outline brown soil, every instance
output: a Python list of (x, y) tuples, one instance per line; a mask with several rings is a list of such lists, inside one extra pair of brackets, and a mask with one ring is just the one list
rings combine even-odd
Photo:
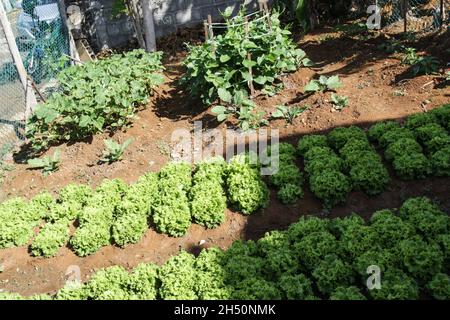
[[(406, 67), (396, 57), (377, 50), (377, 45), (383, 41), (383, 36), (362, 41), (357, 38), (337, 38), (336, 34), (323, 29), (305, 37), (298, 43), (317, 64), (315, 70), (303, 69), (281, 78), (285, 88), (275, 96), (269, 98), (258, 96), (255, 101), (267, 112), (272, 112), (277, 104), (311, 106), (289, 127), (282, 120), (272, 121), (270, 127), (279, 129), (283, 140), (294, 143), (305, 133), (325, 132), (335, 127), (354, 124), (366, 127), (377, 121), (388, 119), (402, 119), (408, 115), (428, 110), (450, 101), (450, 90), (433, 82), (438, 77), (428, 76), (412, 77)], [(121, 141), (133, 136), (134, 141), (125, 153), (123, 161), (109, 165), (97, 163), (104, 147), (103, 140), (109, 136), (105, 133), (94, 137), (90, 140), (60, 146), (62, 153), (62, 164), (60, 170), (44, 178), (39, 171), (28, 170), (20, 154), (15, 157), (15, 169), (7, 175), (0, 190), (0, 200), (14, 196), (32, 197), (43, 189), (55, 192), (70, 182), (88, 183), (94, 186), (106, 178), (121, 178), (128, 182), (136, 181), (138, 177), (148, 171), (156, 171), (170, 159), (170, 147), (172, 130), (181, 128), (192, 129), (194, 120), (203, 120), (204, 126), (225, 129), (227, 124), (218, 124), (213, 116), (197, 101), (189, 97), (175, 82), (183, 71), (180, 62), (186, 53), (178, 50), (180, 39), (176, 38), (164, 46), (169, 55), (165, 60), (167, 83), (160, 88), (147, 109), (139, 112), (138, 118), (130, 129), (114, 134), (114, 139)], [(228, 210), (226, 222), (216, 229), (208, 230), (193, 224), (185, 237), (172, 238), (149, 229), (139, 244), (130, 245), (123, 249), (112, 246), (105, 247), (95, 254), (85, 258), (78, 257), (68, 248), (62, 248), (56, 257), (48, 259), (30, 257), (27, 247), (0, 250), (0, 266), (4, 268), (0, 275), (0, 289), (27, 294), (53, 292), (64, 285), (66, 269), (73, 264), (81, 268), (83, 281), (95, 270), (109, 265), (120, 265), (131, 268), (141, 262), (155, 262), (161, 264), (182, 248), (195, 253), (199, 251), (198, 242), (206, 239), (206, 246), (228, 247), (234, 239), (257, 239), (267, 231), (286, 227), (304, 214), (324, 215), (321, 204), (305, 187), (305, 197), (293, 206), (281, 206), (272, 190), (270, 208), (249, 217)], [(378, 209), (399, 207), (406, 198), (413, 196), (426, 195), (440, 202), (443, 209), (450, 212), (450, 178), (432, 178), (418, 181), (404, 182), (394, 178), (387, 191), (375, 197), (369, 197), (359, 192), (350, 193), (346, 204), (333, 208), (330, 217), (343, 216), (355, 211), (367, 218)], [(329, 93), (306, 96), (302, 95), (302, 88), (311, 78), (321, 75), (338, 74), (344, 84), (338, 93), (349, 97), (350, 105), (340, 112), (333, 112)], [(427, 38), (420, 43), (425, 52), (433, 52), (444, 61), (450, 60), (443, 49), (439, 49), (443, 39)], [(55, 147), (46, 153), (53, 154)]]

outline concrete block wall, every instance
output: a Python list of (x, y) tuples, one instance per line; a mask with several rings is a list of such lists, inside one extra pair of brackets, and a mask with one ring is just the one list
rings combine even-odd
[(214, 20), (219, 20), (221, 17), (220, 12), (225, 11), (228, 7), (232, 8), (234, 14), (238, 12), (240, 5), (245, 5), (250, 12), (254, 11), (258, 9), (258, 0), (193, 0), (168, 0), (164, 1), (158, 0), (153, 0), (153, 4), (155, 9), (154, 13), (156, 37), (160, 37), (175, 32), (179, 28), (185, 26), (192, 26), (201, 23), (210, 14)]
[[(154, 11), (155, 30), (157, 38), (176, 32), (178, 28), (197, 25), (207, 18), (208, 14), (212, 15), (213, 20), (218, 21), (221, 17), (220, 12), (224, 12), (227, 7), (233, 8), (233, 13), (237, 13), (241, 5), (245, 5), (251, 13), (258, 9), (258, 0), (151, 0)], [(112, 47), (118, 47), (126, 44), (134, 35), (133, 25), (129, 17), (124, 16), (117, 18), (112, 18), (112, 5), (115, 0), (91, 0), (87, 1), (81, 1), (82, 5), (82, 11), (86, 13), (87, 29), (91, 39), (91, 44), (97, 49)], [(80, 1), (68, 1), (67, 5)]]

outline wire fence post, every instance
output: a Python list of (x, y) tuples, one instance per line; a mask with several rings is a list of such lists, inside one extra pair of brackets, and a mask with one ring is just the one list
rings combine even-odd
[(407, 12), (408, 0), (403, 0), (403, 10), (404, 26), (404, 33), (408, 32), (407, 31)]
[(1, 24), (3, 28), (8, 46), (12, 56), (15, 65), (26, 96), (26, 100), (25, 121), (31, 115), (35, 105), (37, 104), (37, 101), (31, 86), (29, 82), (26, 70), (24, 66), (23, 61), (16, 43), (14, 34), (5, 11), (2, 0), (0, 3), (0, 16)]

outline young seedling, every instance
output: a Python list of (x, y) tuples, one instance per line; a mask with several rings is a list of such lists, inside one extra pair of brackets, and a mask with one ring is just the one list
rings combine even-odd
[(414, 65), (415, 64), (419, 61), (420, 57), (417, 54), (417, 52), (415, 48), (408, 47), (406, 48), (405, 49), (405, 55), (403, 59), (402, 60), (402, 64)]
[(276, 105), (276, 109), (277, 110), (272, 113), (272, 118), (277, 119), (285, 119), (287, 125), (292, 124), (295, 118), (297, 117), (308, 108), (308, 106), (300, 107), (296, 106), (290, 107), (282, 105), (278, 105), (277, 107)]
[(340, 96), (337, 94), (333, 93), (331, 96), (331, 100), (333, 104), (333, 108), (336, 110), (340, 111), (348, 105), (348, 97), (346, 96)]
[(341, 87), (342, 86), (342, 82), (340, 81), (339, 76), (335, 75), (330, 77), (322, 76), (317, 80), (317, 79), (312, 80), (304, 87), (304, 91), (307, 92), (323, 92), (331, 90), (334, 90)]
[(104, 140), (105, 145), (107, 149), (103, 151), (103, 157), (100, 161), (104, 163), (112, 163), (121, 160), (121, 159), (126, 148), (132, 143), (133, 139), (129, 138), (122, 144), (120, 144), (110, 139)]
[(439, 60), (436, 58), (432, 56), (427, 56), (429, 57), (421, 57), (414, 63), (412, 67), (412, 71), (414, 76), (425, 74), (427, 75), (429, 74), (433, 74), (437, 72), (439, 68)]
[(247, 131), (250, 129), (255, 129), (263, 125), (267, 125), (268, 123), (264, 117), (266, 112), (256, 110), (256, 107), (253, 101), (249, 99), (244, 91), (237, 91), (233, 97), (225, 91), (219, 91), (220, 100), (226, 105), (219, 105), (215, 106), (210, 110), (216, 115), (219, 122), (222, 122), (226, 120), (231, 116), (235, 114), (238, 115), (238, 122), (239, 126), (242, 130)]
[(51, 157), (47, 156), (43, 157), (42, 159), (40, 158), (29, 159), (28, 162), (27, 162), (31, 169), (42, 169), (43, 174), (46, 176), (58, 170), (59, 169), (60, 161), (60, 154), (61, 154), (59, 149), (57, 149)]

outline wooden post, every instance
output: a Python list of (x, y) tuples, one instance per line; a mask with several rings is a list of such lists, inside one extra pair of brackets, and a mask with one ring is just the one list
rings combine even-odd
[(403, 10), (404, 26), (404, 33), (408, 32), (407, 31), (407, 12), (408, 0), (403, 0)]
[(156, 39), (154, 19), (153, 13), (153, 9), (149, 0), (141, 0), (141, 4), (143, 13), (143, 19), (145, 39), (146, 51), (149, 52), (155, 52), (157, 48), (156, 45)]
[(440, 4), (441, 20), (441, 27), (443, 27), (446, 17), (445, 16), (446, 12), (445, 11), (444, 1), (446, 0), (440, 0)]
[(206, 42), (209, 38), (208, 24), (207, 20), (205, 20), (203, 21), (204, 25), (205, 40)]
[(33, 91), (27, 77), (27, 73), (25, 68), (23, 64), (22, 58), (16, 43), (14, 35), (3, 5), (3, 1), (0, 1), (0, 16), (1, 24), (3, 28), (9, 48), (9, 50), (13, 58), (14, 63), (17, 69), (21, 83), (25, 92), (26, 101), (25, 120), (31, 115), (35, 105), (37, 104), (37, 101)]
[(272, 24), (270, 16), (270, 12), (268, 6), (267, 0), (263, 0), (262, 5), (263, 3), (264, 14), (268, 15), (267, 16), (267, 19), (270, 31), (271, 29), (272, 31)]
[[(125, 1), (125, 3), (131, 16), (134, 29), (136, 33), (137, 40), (139, 44), (140, 48), (141, 48), (145, 49), (146, 47), (142, 30), (140, 16), (138, 8), (138, 1), (140, 0), (132, 0), (130, 1)], [(141, 3), (142, 8), (143, 7), (144, 3)]]
[(210, 39), (213, 39), (214, 35), (213, 29), (212, 26), (212, 16), (208, 14), (207, 18), (208, 20), (209, 30), (208, 28), (209, 34)]
[(64, 1), (60, 0), (59, 3), (60, 15), (66, 30), (68, 34), (69, 40), (69, 47), (71, 62), (71, 64), (75, 65), (76, 64), (80, 64), (79, 61), (80, 61), (80, 57), (76, 48), (75, 42), (72, 33), (71, 28), (69, 25), (67, 17), (67, 9), (65, 5)]
[[(250, 91), (251, 97), (253, 97), (255, 93), (253, 82), (253, 79), (252, 68), (250, 65), (248, 72), (249, 70), (250, 79), (248, 84)], [(249, 28), (248, 19), (249, 18), (245, 17), (245, 28), (246, 36), (248, 37), (249, 32)], [(251, 53), (248, 53), (247, 56), (247, 60), (252, 61), (252, 58)]]
[(263, 0), (259, 0), (258, 2), (259, 6), (259, 11), (263, 12), (264, 11), (263, 4)]
[(212, 22), (212, 16), (210, 15), (207, 16), (208, 22), (208, 32), (209, 38), (211, 41), (211, 49), (212, 53), (215, 53), (216, 49), (214, 41), (214, 34)]

